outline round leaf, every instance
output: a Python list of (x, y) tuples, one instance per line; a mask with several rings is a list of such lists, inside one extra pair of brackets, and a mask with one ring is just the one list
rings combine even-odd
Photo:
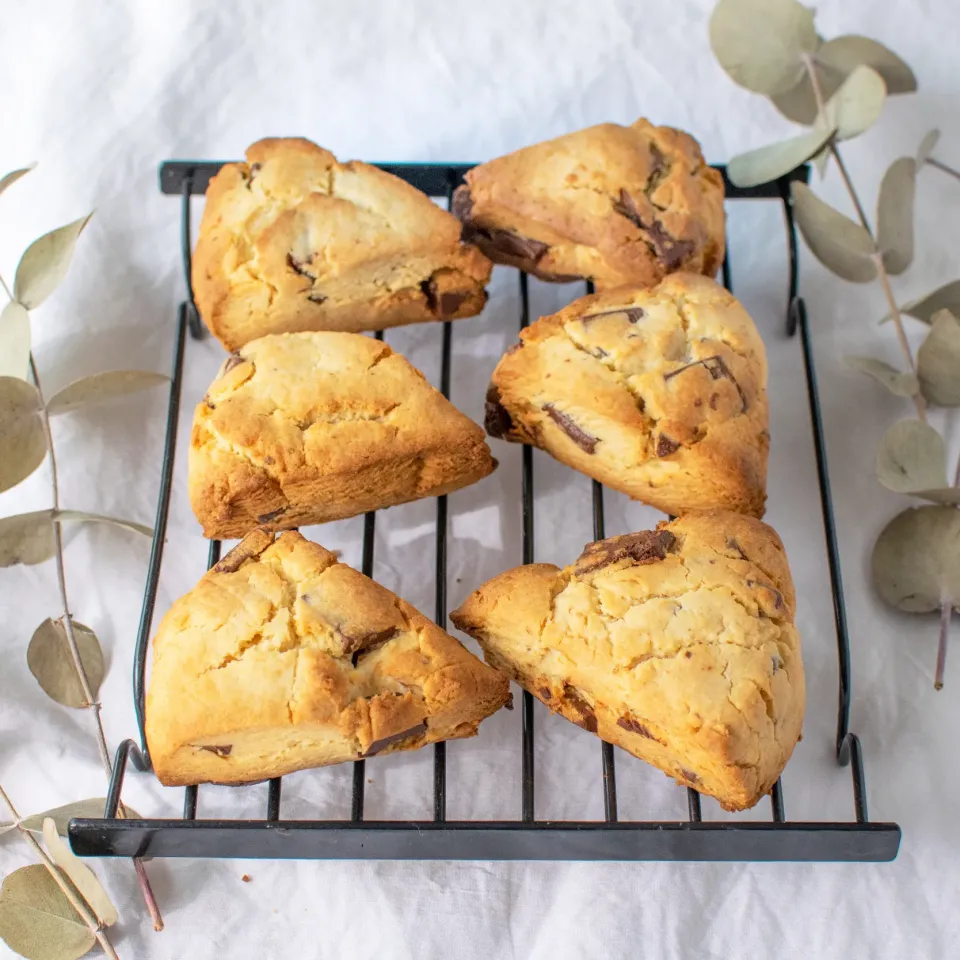
[(46, 456), (46, 439), (39, 412), (41, 408), (40, 396), (34, 385), (16, 377), (0, 377), (0, 492), (9, 489), (24, 480), (40, 466)]
[(31, 166), (12, 171), (0, 178), (0, 194), (15, 183), (22, 177), (34, 169), (33, 164)]
[(144, 371), (134, 371), (110, 371), (86, 377), (72, 383), (54, 395), (48, 402), (47, 408), (50, 414), (56, 414), (75, 409), (89, 403), (95, 403), (126, 395), (153, 387), (170, 381), (166, 375)]
[(44, 865), (35, 864), (19, 868), (5, 878), (0, 893), (0, 935), (11, 949), (29, 960), (77, 960), (88, 952), (96, 942), (94, 935), (81, 919), (74, 908)]
[(6, 567), (21, 563), (28, 565), (41, 563), (54, 555), (55, 547), (52, 510), (43, 510), (0, 519), (0, 567)]
[(892, 607), (909, 612), (929, 612), (938, 609), (944, 600), (956, 605), (960, 595), (960, 511), (950, 506), (923, 506), (908, 509), (893, 518), (880, 534), (874, 547), (872, 558), (872, 575), (875, 586), (881, 598)]
[(66, 874), (102, 924), (109, 927), (118, 921), (118, 912), (98, 879), (91, 869), (76, 856), (59, 835), (55, 822), (49, 817), (43, 821), (42, 832), (45, 846), (52, 859)]
[(26, 379), (28, 370), (31, 345), (30, 317), (28, 311), (16, 301), (10, 301), (0, 314), (0, 376)]
[(807, 185), (800, 182), (795, 182), (790, 186), (794, 212), (797, 224), (810, 250), (823, 265), (842, 278), (855, 282), (869, 282), (877, 276), (877, 269), (872, 257), (874, 246), (872, 239), (865, 229), (819, 199)]
[(817, 58), (825, 67), (843, 75), (851, 74), (858, 65), (871, 68), (882, 77), (887, 93), (894, 94), (912, 92), (917, 89), (916, 79), (910, 67), (894, 53), (882, 44), (872, 39), (856, 35), (844, 35), (826, 42), (817, 52)]
[(947, 407), (960, 406), (960, 321), (948, 310), (940, 310), (934, 316), (931, 330), (917, 353), (917, 367), (923, 395), (930, 403)]
[(21, 258), (16, 271), (13, 296), (29, 310), (38, 307), (56, 288), (66, 275), (80, 234), (93, 213), (46, 234), (30, 245)]
[(858, 66), (850, 74), (825, 105), (823, 126), (836, 129), (837, 140), (852, 139), (869, 129), (880, 116), (886, 97), (886, 88), (882, 78), (876, 71), (866, 66)]
[[(775, 107), (789, 120), (809, 126), (816, 122), (818, 115), (818, 106), (813, 86), (809, 75), (805, 70), (795, 85), (785, 92), (772, 96), (771, 100)], [(814, 67), (817, 73), (823, 97), (827, 100), (835, 93), (845, 78), (843, 74), (818, 63)]]
[(919, 420), (902, 420), (893, 424), (884, 435), (877, 455), (877, 472), (879, 481), (890, 490), (900, 493), (908, 493), (946, 486), (946, 451), (942, 437), (934, 427)]
[(865, 374), (871, 377), (895, 395), (903, 397), (913, 397), (919, 390), (919, 384), (917, 376), (911, 372), (902, 372), (881, 360), (869, 357), (855, 356), (845, 356), (845, 361), (852, 369)]
[(916, 162), (918, 169), (922, 167), (929, 159), (940, 137), (940, 131), (937, 129), (933, 129), (925, 135), (920, 144), (917, 151)]
[[(107, 798), (91, 798), (74, 802), (24, 818), (21, 822), (21, 826), (34, 833), (42, 833), (44, 820), (49, 818), (53, 820), (59, 834), (65, 838), (68, 833), (68, 825), (70, 820), (74, 818), (103, 818)], [(124, 808), (129, 817), (135, 819), (142, 819), (141, 815), (124, 803)]]
[(916, 175), (916, 161), (911, 157), (901, 157), (887, 169), (880, 187), (877, 216), (877, 241), (882, 253), (883, 262), (889, 274), (897, 275), (905, 271), (912, 261), (914, 253), (914, 206)]
[(59, 510), (56, 514), (57, 519), (64, 521), (95, 522), (107, 523), (140, 533), (145, 536), (153, 538), (153, 528), (142, 524), (102, 515), (82, 511), (70, 510)]
[[(909, 315), (922, 322), (930, 324), (934, 315), (939, 311), (946, 309), (960, 317), (960, 279), (947, 284), (935, 290), (921, 299), (908, 303), (901, 307), (901, 312)], [(880, 322), (885, 322), (890, 319), (889, 314)]]
[(816, 50), (820, 42), (815, 30), (813, 11), (794, 0), (719, 0), (712, 13), (709, 26), (710, 42), (715, 55), (723, 68), (736, 83), (756, 92), (769, 95), (785, 92), (796, 84), (804, 70), (801, 54)]
[[(71, 656), (64, 626), (60, 620), (54, 621), (48, 618), (35, 631), (27, 649), (27, 662), (30, 670), (46, 694), (54, 700), (68, 707), (79, 708), (87, 706), (87, 702)], [(104, 676), (103, 656), (97, 637), (91, 629), (74, 620), (73, 629), (82, 664), (86, 673), (92, 694), (96, 697)]]
[(813, 130), (789, 140), (769, 145), (732, 158), (727, 167), (727, 172), (731, 182), (740, 187), (748, 187), (771, 181), (789, 173), (818, 153), (831, 138), (833, 131)]

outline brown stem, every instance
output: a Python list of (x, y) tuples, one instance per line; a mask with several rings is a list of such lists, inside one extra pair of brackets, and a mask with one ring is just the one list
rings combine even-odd
[(942, 600), (940, 610), (940, 628), (937, 659), (934, 683), (934, 688), (938, 691), (942, 689), (947, 651), (949, 630), (952, 613), (952, 602)]
[(28, 830), (21, 825), (20, 816), (4, 789), (0, 785), (0, 795), (13, 816), (21, 836), (30, 845), (77, 913), (100, 944), (105, 954), (113, 960), (120, 960), (99, 920), (90, 909), (84, 900), (76, 894), (71, 886), (66, 882), (57, 866), (39, 843)]
[(926, 163), (959, 180), (960, 180), (960, 172), (939, 161), (932, 157), (928, 157)]
[(832, 155), (836, 161), (848, 193), (856, 209), (858, 217), (862, 225), (867, 232), (873, 238), (872, 230), (867, 219), (866, 214), (854, 187), (848, 171), (840, 153), (837, 143), (832, 139), (829, 145)]

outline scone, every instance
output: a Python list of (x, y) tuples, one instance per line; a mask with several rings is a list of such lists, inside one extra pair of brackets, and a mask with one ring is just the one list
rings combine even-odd
[(496, 467), (481, 429), (434, 389), (417, 369), (383, 342), (358, 334), (327, 332), (271, 335), (249, 343), (228, 359), (195, 412), (189, 457), (189, 491), (191, 503), (207, 537), (219, 539), (239, 538), (258, 526), (281, 530), (339, 519), (425, 497), (448, 493), (486, 477)]
[(247, 162), (226, 164), (210, 182), (192, 268), (194, 296), (201, 316), (213, 334), (230, 350), (269, 333), (310, 330), (368, 331), (420, 321), (457, 319), (478, 314), (484, 307), (491, 264), (474, 246), (461, 242), (459, 221), (401, 179), (361, 162), (339, 163), (332, 153), (302, 138), (264, 139), (247, 149)]
[(769, 447), (766, 358), (763, 344), (751, 319), (733, 296), (709, 278), (675, 273), (651, 290), (625, 287), (581, 298), (554, 315), (542, 318), (521, 333), (520, 343), (510, 348), (496, 367), (487, 396), (486, 427), (490, 436), (536, 445), (568, 465), (612, 487), (674, 516), (693, 510), (726, 509), (763, 516), (767, 457)]
[(476, 735), (479, 723), (509, 701), (508, 681), (399, 597), (336, 559), (335, 554), (291, 531), (278, 537), (256, 530), (235, 547), (168, 611), (153, 642), (153, 668), (146, 704), (146, 733), (154, 770), (163, 784), (242, 783), (283, 775), (298, 770), (420, 747), (436, 741)]
[(783, 547), (775, 532), (760, 521), (730, 512), (690, 515), (648, 531), (588, 544), (575, 564), (562, 570), (549, 564), (532, 564), (509, 570), (485, 584), (451, 615), (454, 624), (480, 641), (488, 663), (505, 672), (555, 712), (655, 766), (685, 785), (716, 798), (726, 810), (742, 810), (755, 804), (775, 784), (800, 736), (805, 704), (805, 682), (796, 627), (794, 590)]
[(529, 147), (473, 168), (455, 193), (453, 209), (464, 223), (464, 239), (475, 243), (496, 263), (511, 265), (549, 281), (592, 280), (601, 289), (627, 284), (652, 286), (668, 273), (682, 269), (714, 276), (724, 257), (723, 177), (705, 163), (697, 142), (686, 133), (640, 119), (630, 126), (602, 124)]

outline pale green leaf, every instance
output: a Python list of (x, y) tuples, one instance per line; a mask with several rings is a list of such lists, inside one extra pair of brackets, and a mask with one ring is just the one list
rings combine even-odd
[(59, 510), (56, 516), (62, 521), (97, 522), (107, 523), (137, 532), (152, 538), (154, 529), (146, 525), (98, 514), (74, 510)]
[(800, 166), (820, 151), (831, 138), (833, 131), (812, 130), (792, 139), (769, 145), (732, 158), (727, 165), (727, 172), (731, 182), (740, 187), (749, 187), (775, 180)]
[[(87, 701), (71, 655), (64, 626), (61, 620), (54, 621), (48, 618), (34, 632), (27, 649), (27, 661), (29, 669), (43, 690), (50, 698), (67, 707), (80, 708), (87, 706)], [(105, 671), (102, 651), (97, 637), (90, 628), (74, 620), (73, 625), (74, 635), (93, 698), (97, 696)]]
[(45, 846), (52, 859), (66, 874), (96, 916), (104, 926), (112, 926), (119, 919), (118, 912), (98, 879), (91, 869), (76, 856), (60, 836), (54, 820), (48, 817), (44, 820), (42, 832)]
[(947, 487), (915, 491), (912, 495), (935, 503), (960, 505), (960, 488), (949, 486)]
[(16, 271), (13, 296), (28, 309), (35, 309), (53, 292), (66, 275), (80, 234), (89, 221), (92, 213), (46, 234), (30, 245), (21, 258)]
[(895, 395), (902, 397), (913, 397), (919, 390), (919, 383), (916, 375), (910, 371), (902, 372), (890, 365), (879, 359), (861, 356), (847, 356), (843, 359), (852, 369), (868, 375)]
[(39, 467), (46, 455), (46, 438), (40, 413), (42, 407), (37, 389), (25, 380), (14, 377), (0, 377), (0, 491), (5, 491), (23, 481)]
[(882, 254), (883, 262), (889, 274), (896, 275), (904, 272), (911, 264), (914, 254), (914, 209), (916, 174), (916, 161), (911, 157), (902, 157), (893, 162), (884, 175), (879, 192), (877, 215), (877, 242)]
[(795, 182), (790, 186), (794, 212), (797, 224), (809, 248), (821, 263), (842, 278), (855, 282), (869, 282), (877, 276), (877, 269), (872, 257), (874, 250), (873, 242), (865, 229), (819, 199), (807, 185), (800, 182)]
[(938, 129), (932, 129), (922, 139), (917, 151), (916, 160), (917, 168), (920, 169), (929, 159), (935, 147), (939, 140), (940, 132)]
[(755, 92), (771, 95), (785, 92), (797, 83), (803, 71), (802, 54), (815, 51), (821, 42), (814, 27), (812, 10), (793, 0), (719, 0), (712, 13), (709, 26), (710, 42), (715, 55), (723, 68), (735, 82)]
[[(53, 820), (60, 835), (67, 838), (69, 821), (74, 818), (91, 818), (98, 819), (103, 818), (106, 798), (91, 798), (70, 803), (24, 818), (21, 822), (22, 827), (34, 833), (42, 833), (44, 819), (49, 818)], [(129, 817), (135, 819), (142, 819), (140, 814), (124, 803), (124, 808)]]
[(12, 821), (5, 821), (0, 823), (0, 836), (13, 830), (17, 828), (17, 824)]
[(0, 177), (0, 194), (18, 181), (22, 177), (34, 169), (34, 164), (25, 168), (18, 169)]
[(0, 936), (12, 950), (28, 960), (78, 960), (94, 946), (96, 939), (44, 865), (32, 864), (15, 870), (4, 879), (0, 894)]
[(816, 125), (835, 130), (837, 139), (842, 140), (854, 138), (869, 129), (880, 116), (886, 97), (886, 90), (882, 77), (868, 66), (857, 66), (825, 104), (824, 120)]
[(933, 317), (931, 330), (917, 353), (917, 368), (923, 395), (930, 403), (946, 407), (960, 406), (960, 322), (948, 309), (938, 311)]
[(880, 484), (897, 493), (915, 493), (922, 490), (937, 489), (947, 486), (945, 445), (940, 433), (930, 425), (919, 420), (909, 419), (896, 422), (887, 430), (881, 442), (877, 457), (877, 473)]
[[(950, 310), (955, 316), (960, 316), (960, 279), (947, 284), (933, 291), (920, 299), (910, 302), (900, 307), (901, 312), (929, 325), (934, 315), (941, 310)], [(880, 322), (885, 322), (891, 319), (889, 315)]]
[(844, 76), (850, 75), (860, 65), (871, 68), (882, 77), (888, 94), (899, 94), (916, 91), (917, 87), (916, 78), (908, 65), (888, 48), (873, 39), (856, 35), (844, 35), (826, 42), (817, 52), (817, 58), (826, 68)]
[(54, 555), (55, 545), (52, 519), (53, 511), (48, 509), (4, 518), (0, 519), (0, 567), (6, 567), (21, 563), (28, 565), (41, 563)]
[(10, 301), (0, 314), (0, 376), (26, 379), (29, 367), (29, 358), (31, 346), (31, 338), (30, 317), (28, 311), (16, 301)]
[(105, 372), (83, 378), (72, 383), (54, 395), (48, 402), (47, 409), (50, 414), (57, 414), (69, 411), (88, 404), (100, 402), (127, 395), (169, 382), (169, 377), (162, 374), (144, 371), (127, 370)]
[(829, 149), (824, 149), (813, 158), (813, 164), (821, 181), (825, 175), (828, 164), (831, 157), (831, 153)]

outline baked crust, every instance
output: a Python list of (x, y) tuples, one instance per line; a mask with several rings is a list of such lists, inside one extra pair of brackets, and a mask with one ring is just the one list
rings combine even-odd
[(450, 617), (457, 627), (479, 640), (488, 663), (506, 673), (555, 712), (664, 771), (680, 783), (716, 798), (726, 810), (741, 810), (754, 805), (775, 784), (800, 737), (805, 705), (805, 682), (795, 616), (794, 589), (782, 544), (773, 529), (755, 519), (723, 511), (687, 516), (648, 531), (588, 544), (578, 561), (562, 570), (549, 564), (532, 564), (509, 570), (481, 586)]
[(536, 445), (571, 467), (673, 516), (693, 510), (729, 509), (762, 517), (765, 502), (766, 470), (769, 445), (766, 359), (763, 343), (752, 321), (737, 300), (716, 282), (693, 274), (672, 274), (651, 290), (625, 287), (581, 298), (556, 314), (542, 318), (521, 333), (520, 342), (508, 350), (495, 369), (487, 396), (486, 428), (490, 436)]
[(705, 164), (698, 143), (686, 133), (639, 119), (633, 125), (601, 124), (525, 148), (471, 169), (455, 195), (453, 209), (464, 223), (464, 238), (478, 245), (493, 262), (512, 265), (549, 281), (592, 279), (599, 290), (626, 284), (652, 286), (668, 273), (680, 270), (714, 275), (724, 259), (724, 195), (722, 175)]
[(460, 241), (460, 223), (418, 190), (394, 176), (362, 162), (339, 163), (332, 153), (302, 138), (281, 138), (260, 140), (247, 150), (247, 162), (226, 164), (210, 182), (192, 268), (193, 289), (199, 313), (213, 334), (230, 350), (269, 333), (314, 330), (367, 331), (421, 321), (457, 319), (478, 314), (484, 307), (491, 264), (475, 247)]
[(146, 732), (154, 770), (163, 784), (242, 783), (283, 775), (301, 769), (416, 748), (436, 741), (475, 735), (480, 722), (509, 700), (509, 682), (398, 596), (337, 560), (335, 554), (291, 531), (278, 536), (259, 530), (250, 534), (169, 609), (153, 641), (153, 666), (146, 704)]
[(267, 336), (243, 346), (225, 364), (195, 412), (189, 458), (190, 502), (207, 538), (238, 539), (257, 526), (282, 530), (339, 519), (421, 498), (448, 493), (482, 479), (496, 468), (481, 428), (455, 408), (406, 359), (375, 338), (350, 333), (318, 332)]

